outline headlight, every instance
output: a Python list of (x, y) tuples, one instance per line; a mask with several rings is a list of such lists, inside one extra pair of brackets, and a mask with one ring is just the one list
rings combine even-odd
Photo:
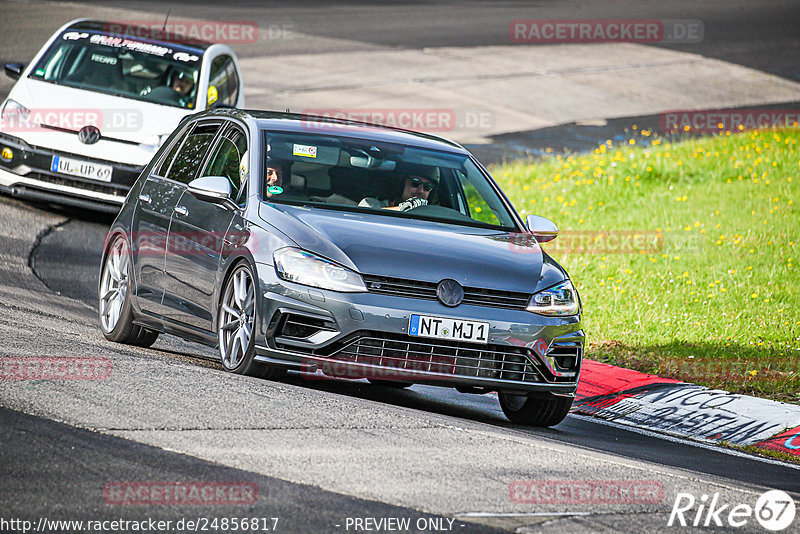
[(18, 128), (27, 123), (30, 116), (30, 110), (21, 104), (9, 98), (4, 104), (0, 113), (0, 120), (6, 129)]
[(579, 299), (577, 292), (572, 284), (569, 280), (565, 280), (557, 285), (539, 292), (533, 295), (527, 307), (527, 311), (548, 316), (563, 316), (574, 315), (578, 313), (580, 308)]
[(139, 146), (146, 149), (154, 151), (154, 152), (158, 150), (166, 139), (168, 138), (169, 134), (164, 134), (162, 135), (155, 135), (149, 136), (143, 139), (143, 141)]
[(294, 248), (284, 248), (274, 252), (273, 256), (276, 272), (281, 279), (305, 285), (342, 292), (365, 292), (367, 289), (360, 275), (353, 271), (309, 252)]

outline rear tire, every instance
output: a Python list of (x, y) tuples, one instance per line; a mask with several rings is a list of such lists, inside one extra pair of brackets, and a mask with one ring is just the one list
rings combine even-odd
[(131, 261), (130, 248), (125, 238), (121, 235), (117, 235), (109, 248), (101, 275), (101, 280), (99, 292), (99, 313), (102, 331), (105, 338), (111, 341), (145, 347), (152, 345), (158, 337), (158, 333), (133, 324), (133, 316), (130, 291), (131, 287)]
[(515, 423), (540, 427), (549, 427), (558, 424), (566, 417), (573, 403), (573, 397), (560, 397), (538, 398), (499, 392), (498, 396), (502, 410), (508, 419)]

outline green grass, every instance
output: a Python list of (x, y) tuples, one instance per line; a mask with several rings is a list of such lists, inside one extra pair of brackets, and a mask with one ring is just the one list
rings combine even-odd
[(582, 297), (589, 358), (718, 388), (796, 403), (800, 402), (800, 279), (797, 268), (800, 239), (800, 130), (755, 131), (668, 143), (656, 138), (646, 147), (634, 138), (624, 146), (601, 145), (593, 153), (557, 156), (539, 161), (510, 163), (491, 170), (523, 216), (533, 213), (553, 219), (562, 231), (557, 240), (543, 247), (568, 270)]

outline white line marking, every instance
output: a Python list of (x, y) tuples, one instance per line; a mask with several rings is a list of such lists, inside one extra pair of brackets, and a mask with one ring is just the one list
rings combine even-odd
[(469, 512), (467, 513), (463, 513), (455, 514), (455, 517), (538, 517), (561, 516), (584, 516), (591, 515), (591, 512), (549, 512), (527, 513), (503, 513), (481, 512)]
[(648, 430), (633, 426), (589, 416), (570, 413), (569, 416), (582, 420), (608, 425), (613, 427), (630, 431), (650, 437), (654, 437), (681, 444), (697, 447), (722, 453), (737, 457), (745, 458), (783, 467), (788, 467), (800, 471), (800, 465), (773, 459), (758, 456), (733, 449), (720, 445), (705, 443), (701, 441), (678, 437), (671, 435)]

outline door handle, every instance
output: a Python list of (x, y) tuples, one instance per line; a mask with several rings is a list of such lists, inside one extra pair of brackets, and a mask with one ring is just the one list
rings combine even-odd
[(139, 201), (145, 204), (151, 204), (151, 198), (148, 194), (142, 193), (141, 192), (138, 196)]
[(184, 217), (188, 215), (188, 209), (183, 206), (178, 205), (174, 207), (174, 212), (178, 215)]

